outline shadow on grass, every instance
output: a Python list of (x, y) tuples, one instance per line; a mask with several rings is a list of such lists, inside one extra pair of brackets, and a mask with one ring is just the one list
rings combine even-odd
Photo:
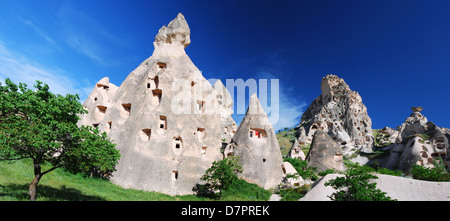
[[(60, 188), (55, 188), (50, 186), (44, 185), (38, 185), (37, 188), (36, 200), (38, 201), (42, 200), (49, 201), (105, 201), (106, 199), (96, 196), (85, 195), (80, 191), (76, 189), (63, 186)], [(4, 184), (0, 186), (0, 197), (7, 196), (14, 200), (24, 201), (29, 200), (28, 193), (29, 184)]]

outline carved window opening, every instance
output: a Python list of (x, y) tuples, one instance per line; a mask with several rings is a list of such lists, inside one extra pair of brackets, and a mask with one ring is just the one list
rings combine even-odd
[(152, 89), (152, 94), (153, 94), (151, 102), (154, 105), (159, 105), (161, 100), (162, 94), (162, 90), (158, 89), (154, 89), (153, 91)]
[(99, 124), (100, 123), (96, 123), (92, 124), (94, 128), (98, 128)]
[(159, 69), (162, 70), (167, 68), (167, 64), (162, 62), (158, 62), (157, 64)]
[(140, 133), (140, 136), (141, 140), (146, 141), (150, 140), (151, 134), (151, 129), (142, 129)]
[(109, 86), (101, 84), (97, 84), (98, 89), (99, 88), (102, 88), (106, 90), (110, 89), (109, 88)]
[(203, 113), (204, 109), (204, 107), (205, 101), (203, 101), (197, 100), (196, 105), (197, 110)]
[(206, 153), (206, 151), (207, 147), (205, 146), (203, 146), (201, 150), (201, 155), (205, 155)]
[(159, 85), (159, 78), (160, 77), (156, 76), (153, 78), (148, 78), (146, 81), (146, 86), (147, 90), (154, 89), (158, 89)]
[(198, 140), (201, 141), (205, 138), (206, 134), (205, 128), (197, 128), (197, 130), (196, 135)]
[(166, 116), (162, 116), (162, 114), (159, 118), (159, 129), (166, 130), (167, 130), (167, 118)]
[(112, 127), (112, 122), (110, 122), (112, 121), (108, 122), (108, 127), (111, 131)]
[(179, 175), (177, 170), (173, 170), (173, 179), (176, 180), (178, 179), (178, 175)]
[(259, 138), (266, 138), (267, 136), (266, 131), (264, 129), (254, 128), (250, 128), (250, 137)]
[(105, 114), (106, 110), (107, 110), (107, 107), (106, 106), (98, 105), (97, 107), (100, 113)]
[(131, 108), (131, 104), (127, 103), (129, 104), (122, 104), (123, 109), (125, 112), (126, 116), (130, 116)]
[(173, 145), (176, 150), (178, 150), (182, 148), (182, 141), (180, 137), (176, 137), (178, 138), (174, 138), (174, 140)]

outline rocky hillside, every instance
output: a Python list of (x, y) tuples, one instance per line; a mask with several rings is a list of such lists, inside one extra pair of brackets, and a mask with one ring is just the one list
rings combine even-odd
[[(310, 164), (319, 166), (323, 169), (332, 168), (330, 169), (342, 170), (339, 162), (345, 159), (362, 164), (370, 165), (375, 164), (393, 170), (400, 170), (408, 174), (412, 165), (420, 165), (432, 168), (434, 160), (442, 159), (449, 171), (450, 157), (449, 151), (450, 129), (442, 128), (427, 120), (425, 116), (421, 114), (423, 107), (412, 107), (413, 113), (407, 118), (403, 124), (394, 129), (386, 127), (378, 130), (371, 130), (372, 122), (360, 95), (356, 92), (351, 90), (344, 80), (334, 75), (328, 75), (322, 79), (321, 88), (323, 93), (314, 100), (302, 116), (300, 124), (296, 128), (296, 138), (293, 142), (290, 152), (296, 152), (306, 145), (310, 145), (310, 151), (306, 159)], [(320, 143), (322, 150), (315, 154), (310, 152), (319, 147), (312, 145), (315, 137), (324, 141)], [(322, 148), (335, 149), (337, 144), (339, 151), (329, 151)], [(304, 158), (301, 156), (288, 155), (288, 157)], [(324, 163), (328, 165), (323, 167)]]

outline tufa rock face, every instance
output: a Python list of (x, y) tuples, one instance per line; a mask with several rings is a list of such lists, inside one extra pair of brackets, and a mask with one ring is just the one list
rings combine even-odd
[(179, 44), (183, 46), (185, 48), (191, 43), (190, 36), (190, 30), (184, 16), (180, 13), (179, 13), (176, 18), (169, 23), (167, 27), (163, 26), (155, 37), (155, 43), (154, 41), (155, 48), (156, 48), (162, 45), (169, 44)]
[(213, 87), (217, 94), (217, 105), (220, 111), (221, 121), (222, 141), (228, 143), (229, 143), (236, 132), (237, 128), (236, 124), (231, 115), (233, 114), (233, 101), (229, 92), (223, 84), (221, 80), (219, 80), (221, 79), (217, 80)]
[[(160, 192), (172, 195), (192, 194), (192, 188), (199, 182), (201, 177), (214, 161), (222, 158), (220, 151), (223, 136), (222, 125), (235, 122), (227, 118), (227, 123), (221, 122), (221, 110), (217, 98), (218, 94), (212, 86), (203, 76), (187, 55), (183, 49), (190, 43), (190, 31), (183, 14), (179, 14), (167, 27), (161, 28), (155, 39), (155, 49), (151, 57), (142, 62), (136, 69), (129, 74), (118, 89), (108, 83), (109, 89), (102, 87), (96, 87), (83, 105), (91, 112), (80, 117), (83, 124), (91, 124), (95, 122), (100, 130), (105, 131), (121, 153), (121, 158), (110, 180), (121, 187)], [(91, 110), (99, 105), (106, 106), (103, 114), (97, 116), (95, 111)]]
[(319, 129), (326, 133), (342, 147), (346, 153), (352, 153), (352, 149), (359, 148), (363, 152), (371, 152), (373, 147), (374, 139), (372, 132), (372, 123), (365, 106), (362, 102), (362, 99), (358, 92), (351, 90), (344, 80), (334, 75), (328, 75), (322, 79), (321, 88), (322, 94), (313, 101), (303, 115), (300, 123), (297, 127), (299, 132), (304, 130), (305, 135), (299, 133), (299, 143), (311, 143), (314, 133)]
[[(109, 77), (104, 77), (97, 83), (91, 93), (83, 104), (84, 108), (89, 111), (89, 114), (80, 116), (81, 118), (78, 124), (85, 125), (90, 125), (95, 127), (99, 127), (105, 117), (108, 108), (112, 106), (112, 100), (117, 92), (118, 88), (117, 86), (109, 82)], [(105, 130), (109, 130), (109, 125), (101, 125), (101, 128), (104, 128)]]
[(391, 145), (391, 152), (386, 162), (383, 166), (392, 170), (400, 170), (406, 173), (409, 173), (411, 166), (416, 164), (428, 167), (432, 167), (434, 161), (441, 157), (446, 165), (450, 165), (449, 148), (450, 131), (448, 129), (439, 127), (430, 121), (416, 109), (412, 108), (413, 112), (398, 129), (398, 135), (394, 144)]
[(240, 156), (240, 160), (243, 170), (241, 177), (248, 182), (256, 184), (266, 189), (275, 187), (280, 184), (284, 175), (282, 168), (283, 162), (281, 153), (274, 129), (270, 122), (255, 93), (251, 97), (248, 109), (246, 114), (238, 128), (231, 142), (226, 148), (224, 152), (225, 156)]
[(319, 171), (323, 171), (329, 169), (334, 169), (342, 172), (345, 168), (343, 162), (343, 155), (338, 143), (337, 143), (322, 130), (318, 129), (314, 134), (310, 149), (306, 158), (308, 165), (312, 167), (316, 167)]

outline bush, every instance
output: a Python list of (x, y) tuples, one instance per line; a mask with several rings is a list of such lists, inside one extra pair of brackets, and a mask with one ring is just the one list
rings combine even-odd
[(281, 201), (297, 201), (301, 198), (304, 197), (311, 187), (311, 186), (306, 184), (298, 188), (289, 188), (280, 190), (278, 194), (282, 197)]
[(337, 177), (336, 179), (330, 180), (325, 183), (325, 186), (330, 186), (339, 191), (337, 191), (330, 196), (327, 196), (334, 201), (396, 201), (385, 195), (387, 194), (376, 188), (376, 183), (369, 183), (370, 179), (377, 179), (378, 177), (369, 173), (362, 169), (358, 168), (350, 168), (345, 173), (345, 177)]
[(416, 179), (430, 181), (450, 181), (450, 177), (448, 173), (445, 168), (445, 166), (442, 160), (442, 158), (438, 158), (438, 159), (433, 161), (433, 163), (434, 167), (430, 168), (425, 167), (420, 165), (413, 165), (411, 168), (411, 174), (415, 180)]
[(307, 162), (306, 160), (302, 160), (297, 158), (285, 158), (284, 160), (285, 162), (289, 162), (297, 171), (300, 176), (304, 179), (312, 178), (310, 179), (313, 181), (314, 181), (318, 179), (318, 176), (316, 175), (317, 171), (317, 168), (313, 167), (308, 167)]

